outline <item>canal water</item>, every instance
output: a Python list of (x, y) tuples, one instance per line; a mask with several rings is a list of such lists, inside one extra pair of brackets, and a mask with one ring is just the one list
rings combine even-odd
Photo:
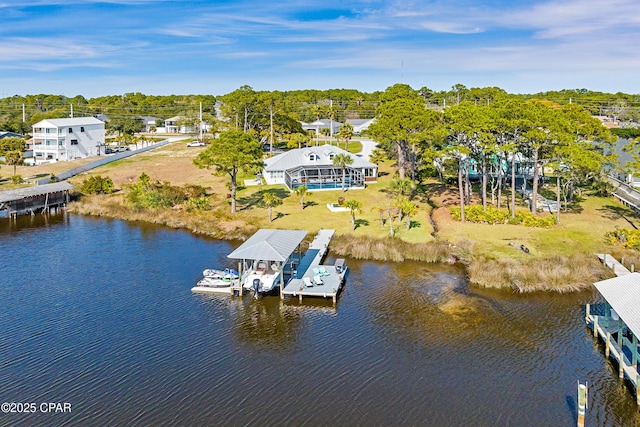
[[(351, 271), (336, 308), (328, 301), (280, 301), (278, 297), (260, 298), (193, 294), (190, 290), (205, 267), (231, 267), (225, 256), (238, 244), (212, 240), (149, 225), (63, 214), (19, 218), (18, 222), (0, 221), (0, 402), (36, 405), (33, 413), (0, 413), (0, 426), (209, 425), (288, 425), (575, 426), (577, 381), (588, 381), (591, 392), (586, 425), (611, 426), (640, 425), (638, 410), (630, 392), (583, 324), (584, 304), (596, 300), (592, 292), (569, 295), (545, 294), (522, 295), (469, 288), (459, 270), (451, 266), (411, 263), (393, 264), (348, 260)], [(56, 413), (48, 403), (71, 404), (71, 411)]]

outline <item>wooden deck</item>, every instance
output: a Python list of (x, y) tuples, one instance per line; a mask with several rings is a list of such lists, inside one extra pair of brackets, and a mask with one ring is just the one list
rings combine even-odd
[[(333, 302), (336, 302), (338, 294), (343, 287), (348, 268), (341, 268), (339, 272), (335, 265), (323, 265), (322, 263), (328, 251), (329, 243), (336, 230), (320, 230), (298, 265), (296, 273), (286, 285), (283, 291), (283, 295), (296, 296), (302, 301), (302, 297), (313, 297), (332, 298)], [(322, 284), (315, 284), (313, 280), (314, 273), (314, 269), (318, 269), (322, 266), (328, 274), (321, 276)], [(309, 282), (314, 283), (313, 286), (309, 286)], [(304, 282), (307, 277), (308, 282)]]

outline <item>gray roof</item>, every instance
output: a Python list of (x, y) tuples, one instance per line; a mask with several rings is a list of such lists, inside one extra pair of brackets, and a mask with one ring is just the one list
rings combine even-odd
[(640, 273), (637, 272), (594, 283), (594, 285), (605, 299), (626, 325), (637, 337), (640, 337)]
[[(295, 168), (301, 166), (333, 166), (333, 160), (330, 158), (330, 154), (347, 154), (353, 159), (353, 163), (348, 167), (357, 168), (376, 168), (377, 166), (349, 152), (335, 146), (328, 145), (316, 146), (298, 149), (293, 149), (281, 154), (269, 158), (264, 161), (265, 164), (264, 171), (283, 171)], [(310, 160), (310, 154), (314, 154), (319, 158), (316, 160)]]
[(307, 231), (301, 230), (286, 230), (260, 229), (227, 257), (231, 259), (245, 259), (269, 261), (286, 261), (306, 236)]
[(58, 127), (75, 126), (87, 125), (98, 124), (104, 124), (104, 122), (94, 117), (79, 117), (75, 118), (69, 118), (49, 119), (45, 119), (31, 126), (34, 127), (42, 127), (43, 124), (47, 124)]
[(29, 187), (13, 190), (4, 191), (0, 192), (0, 202), (7, 202), (24, 199), (30, 197), (56, 192), (74, 189), (72, 185), (66, 182), (60, 182), (33, 187)]
[(6, 131), (0, 131), (0, 139), (2, 139), (8, 137), (14, 137), (21, 138), (24, 136), (22, 135), (14, 132)]

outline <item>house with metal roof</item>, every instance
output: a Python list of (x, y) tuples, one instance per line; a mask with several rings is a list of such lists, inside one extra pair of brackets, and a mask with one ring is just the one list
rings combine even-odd
[(329, 129), (329, 134), (336, 134), (339, 130), (343, 123), (334, 120), (328, 119), (319, 119), (310, 123), (301, 122), (302, 128), (307, 131), (314, 131), (317, 135), (320, 134), (322, 129)]
[(354, 163), (345, 167), (344, 188), (364, 188), (366, 184), (377, 181), (377, 165), (371, 163), (360, 157), (338, 147), (327, 145), (297, 149), (293, 149), (265, 160), (264, 165), (263, 176), (267, 184), (284, 184), (290, 191), (298, 187), (305, 186), (311, 191), (318, 190), (330, 190), (341, 189), (343, 184), (342, 168), (333, 164), (333, 158), (339, 154), (348, 154), (352, 159)]
[(346, 122), (352, 125), (354, 134), (357, 135), (361, 134), (364, 131), (369, 128), (370, 125), (375, 122), (375, 118), (370, 118), (372, 119), (347, 119)]
[(66, 161), (90, 156), (99, 155), (100, 148), (105, 142), (105, 126), (104, 122), (94, 117), (79, 117), (76, 118), (45, 119), (32, 126), (32, 136), (34, 163), (38, 164), (59, 161)]

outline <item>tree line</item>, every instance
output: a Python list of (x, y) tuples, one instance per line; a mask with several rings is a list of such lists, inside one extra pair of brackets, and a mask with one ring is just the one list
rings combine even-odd
[[(199, 109), (202, 104), (203, 119), (212, 125), (216, 120), (216, 105), (222, 105), (226, 118), (238, 124), (237, 128), (243, 130), (254, 128), (258, 133), (265, 128), (265, 124), (274, 120), (277, 126), (286, 127), (289, 120), (309, 122), (321, 117), (331, 117), (340, 122), (350, 119), (366, 119), (373, 118), (385, 95), (385, 91), (363, 92), (353, 89), (303, 90), (281, 91), (257, 91), (249, 86), (243, 86), (225, 95), (168, 95), (164, 96), (148, 95), (137, 92), (89, 98), (79, 95), (72, 97), (51, 94), (17, 95), (0, 99), (0, 130), (28, 134), (31, 130), (31, 125), (43, 119), (69, 117), (73, 107), (75, 117), (105, 114), (114, 120), (136, 119), (141, 116), (155, 116), (161, 119), (177, 116), (183, 116), (192, 122), (199, 119)], [(507, 99), (531, 100), (535, 99), (544, 100), (562, 105), (577, 103), (593, 115), (613, 116), (624, 121), (640, 121), (640, 95), (620, 93), (611, 94), (583, 89), (571, 89), (530, 94), (510, 94), (498, 87), (468, 88), (462, 84), (456, 84), (448, 90), (436, 91), (423, 86), (415, 91), (428, 108), (439, 110), (465, 102), (469, 102), (475, 105), (488, 105)]]
[[(541, 171), (551, 168), (556, 175), (557, 218), (559, 222), (561, 195), (567, 203), (579, 185), (603, 179), (608, 166), (614, 165), (615, 161), (611, 145), (617, 138), (584, 108), (574, 103), (560, 104), (521, 98), (505, 98), (493, 103), (486, 104), (464, 101), (440, 111), (427, 108), (420, 93), (407, 85), (397, 84), (388, 88), (381, 96), (381, 104), (377, 111), (375, 123), (369, 127), (369, 135), (379, 142), (386, 155), (396, 160), (396, 168), (400, 178), (408, 177), (417, 181), (423, 174), (436, 173), (442, 177), (449, 168), (454, 171), (458, 188), (461, 220), (465, 222), (465, 206), (470, 205), (471, 175), (475, 172), (480, 181), (480, 190), (483, 209), (487, 209), (489, 189), (499, 209), (504, 185), (510, 185), (511, 195), (510, 208), (512, 219), (515, 215), (515, 195), (518, 190), (527, 196), (526, 181), (531, 180), (530, 207), (532, 213), (537, 213), (537, 202)], [(516, 188), (517, 174), (516, 164), (527, 165), (530, 173), (521, 172), (522, 187)]]

